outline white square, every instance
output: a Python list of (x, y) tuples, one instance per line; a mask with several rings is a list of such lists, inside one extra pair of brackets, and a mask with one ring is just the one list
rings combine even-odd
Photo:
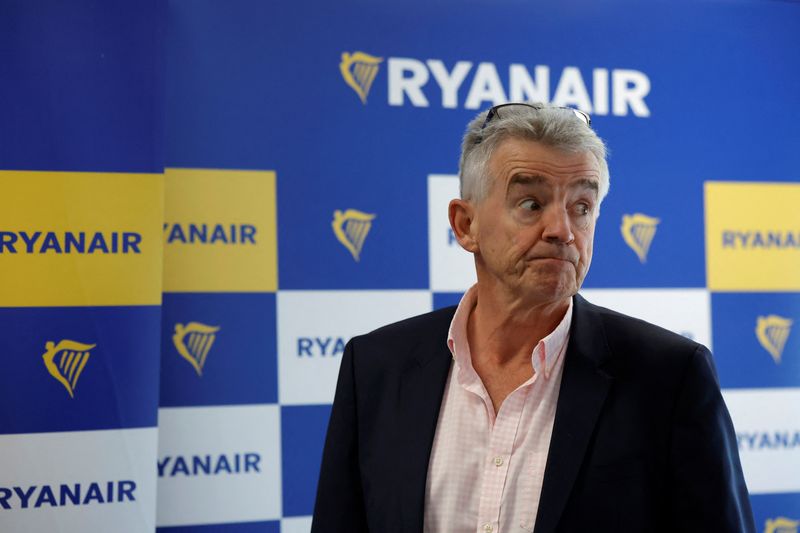
[(167, 526), (275, 520), (280, 518), (282, 507), (281, 493), (280, 422), (278, 405), (245, 405), (205, 407), (164, 408), (159, 409), (158, 488), (157, 526)]
[(800, 388), (775, 388), (773, 389), (725, 389), (723, 394), (732, 418), (737, 437), (741, 462), (749, 492), (753, 494), (800, 492), (800, 404)]
[(292, 518), (284, 518), (281, 522), (281, 533), (309, 533), (311, 529), (312, 517), (294, 517)]
[[(0, 435), (3, 465), (0, 475), (0, 489), (12, 489), (12, 496), (3, 499), (12, 509), (0, 508), (0, 530), (17, 532), (32, 531), (57, 531), (61, 533), (83, 533), (89, 531), (108, 531), (111, 524), (116, 533), (138, 533), (155, 530), (156, 477), (153, 465), (157, 449), (157, 428), (134, 429), (6, 435)], [(71, 497), (65, 498), (66, 505), (60, 505), (61, 497), (65, 494), (63, 486), (69, 489), (71, 496), (79, 494), (76, 505)], [(53, 494), (56, 505), (41, 502), (44, 491)], [(14, 486), (29, 495), (26, 503), (15, 493)]]
[(333, 400), (341, 358), (345, 345), (351, 337), (371, 331), (385, 325), (413, 316), (428, 312), (432, 309), (431, 294), (427, 291), (281, 291), (277, 294), (279, 399), (282, 405), (330, 404)]
[(591, 303), (631, 316), (641, 319), (687, 337), (711, 349), (710, 296), (706, 289), (586, 289), (579, 292)]
[(430, 289), (435, 292), (464, 292), (477, 281), (473, 255), (462, 248), (456, 240), (449, 223), (448, 208), (450, 200), (460, 197), (458, 175), (428, 175), (428, 206)]

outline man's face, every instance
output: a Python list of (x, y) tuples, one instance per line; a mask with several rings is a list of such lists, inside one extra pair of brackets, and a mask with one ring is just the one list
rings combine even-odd
[(591, 153), (572, 154), (531, 141), (509, 138), (498, 145), (489, 161), (490, 185), (484, 200), (475, 205), (471, 232), (475, 239), (475, 255), (479, 278), (501, 286), (511, 295), (532, 303), (556, 302), (570, 297), (578, 291), (585, 277), (591, 261), (600, 179), (599, 163)]

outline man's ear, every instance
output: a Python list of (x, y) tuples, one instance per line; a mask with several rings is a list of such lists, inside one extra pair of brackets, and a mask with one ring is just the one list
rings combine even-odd
[(456, 239), (462, 248), (472, 253), (478, 252), (478, 240), (477, 235), (478, 225), (475, 216), (475, 209), (473, 203), (469, 201), (460, 199), (454, 199), (449, 202), (448, 211), (450, 226), (454, 233)]

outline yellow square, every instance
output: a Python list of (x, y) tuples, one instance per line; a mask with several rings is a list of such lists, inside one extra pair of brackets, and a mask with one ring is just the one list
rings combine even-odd
[(6, 195), (0, 218), (0, 307), (157, 305), (161, 303), (163, 192), (163, 176), (152, 174), (128, 174), (60, 172), (2, 171), (0, 177)]
[(706, 249), (707, 281), (709, 289), (717, 291), (800, 291), (800, 183), (705, 182)]
[(271, 292), (277, 290), (277, 258), (276, 191), (275, 173), (270, 171), (212, 170), (206, 169), (165, 169), (164, 272), (164, 292)]

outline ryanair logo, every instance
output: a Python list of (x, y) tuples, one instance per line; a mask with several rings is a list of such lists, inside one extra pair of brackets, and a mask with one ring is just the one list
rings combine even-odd
[(57, 344), (48, 340), (45, 345), (46, 351), (42, 356), (47, 369), (54, 378), (65, 387), (71, 398), (74, 398), (74, 393), (78, 380), (86, 365), (90, 356), (90, 350), (94, 348), (96, 344), (85, 344), (70, 340), (62, 340)]
[(661, 220), (640, 213), (636, 213), (632, 215), (623, 215), (622, 224), (620, 229), (624, 240), (629, 247), (636, 253), (639, 258), (641, 263), (646, 263), (648, 252), (656, 232), (657, 226)]
[(783, 351), (789, 335), (793, 320), (776, 315), (769, 315), (767, 316), (758, 316), (757, 323), (755, 332), (759, 342), (766, 351), (770, 353), (776, 364), (780, 364)]
[(368, 95), (372, 85), (378, 72), (383, 59), (378, 57), (372, 56), (364, 52), (356, 51), (351, 54), (346, 52), (342, 53), (342, 59), (339, 66), (344, 81), (357, 93), (363, 104), (366, 104)]
[(157, 460), (158, 472), (158, 477), (201, 476), (210, 476), (228, 474), (261, 473), (261, 454), (249, 452), (245, 453), (222, 454), (216, 455), (166, 456)]
[(780, 231), (767, 231), (751, 230), (743, 231), (726, 229), (721, 232), (722, 242), (722, 249), (748, 250), (757, 249), (800, 249), (800, 231), (795, 232), (790, 230)]
[(348, 209), (344, 212), (339, 210), (335, 210), (332, 226), (335, 235), (339, 241), (352, 255), (355, 261), (359, 261), (362, 249), (367, 236), (371, 228), (372, 221), (377, 215), (365, 213), (354, 209)]
[[(409, 57), (385, 57), (387, 104), (393, 106), (427, 108), (439, 105), (443, 108), (476, 110), (512, 101), (526, 101), (549, 102), (557, 106), (571, 106), (596, 116), (622, 116), (649, 117), (651, 113), (646, 98), (651, 90), (651, 81), (646, 73), (634, 69), (597, 67), (582, 69), (572, 65), (557, 69), (544, 65), (531, 65), (518, 63), (500, 64), (485, 61), (428, 59), (423, 60)], [(363, 104), (367, 104), (367, 96), (385, 60), (361, 51), (342, 52), (339, 66), (344, 82), (356, 92)]]
[(60, 232), (50, 231), (46, 232), (38, 231), (0, 231), (0, 254), (8, 253), (13, 254), (118, 254), (141, 254), (142, 234), (134, 232), (76, 232), (68, 231)]
[(330, 356), (332, 357), (343, 354), (347, 343), (347, 339), (342, 337), (297, 337), (297, 353), (298, 357), (325, 357)]
[(767, 519), (765, 525), (764, 533), (798, 533), (798, 529), (800, 528), (800, 520), (794, 520), (784, 517), (779, 517), (772, 519)]
[(256, 244), (256, 237), (257, 229), (255, 225), (249, 224), (200, 224), (164, 223), (163, 228), (167, 244), (179, 243), (186, 244)]
[(199, 376), (202, 376), (204, 364), (218, 332), (220, 328), (203, 324), (198, 322), (190, 322), (185, 325), (178, 323), (175, 326), (175, 332), (172, 338), (174, 345), (181, 356), (191, 364)]
[(0, 486), (0, 508), (7, 510), (14, 509), (36, 509), (44, 507), (69, 507), (113, 503), (135, 502), (136, 482), (131, 480), (105, 481), (100, 481), (79, 483), (41, 484), (30, 486), (14, 486), (10, 487)]
[(788, 450), (800, 449), (800, 430), (786, 430), (781, 429), (770, 431), (763, 431), (737, 432), (737, 442), (740, 450), (753, 451)]

